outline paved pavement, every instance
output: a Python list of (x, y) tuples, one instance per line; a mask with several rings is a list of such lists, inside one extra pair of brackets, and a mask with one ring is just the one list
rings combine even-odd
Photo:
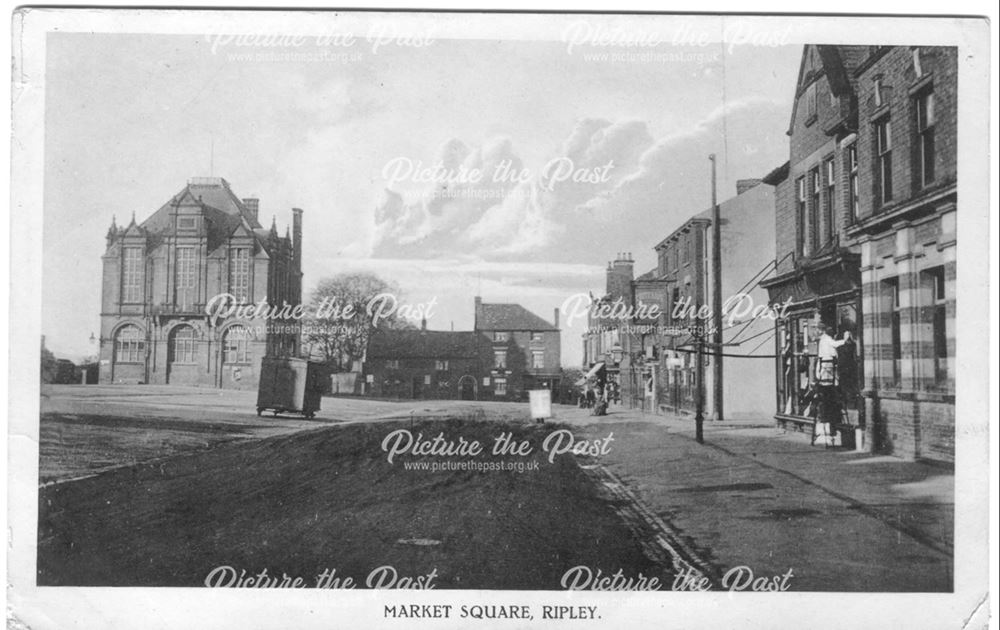
[(562, 410), (559, 421), (580, 426), (579, 431), (592, 439), (614, 433), (613, 449), (598, 462), (610, 487), (619, 481), (628, 488), (652, 519), (662, 522), (669, 536), (691, 550), (705, 565), (719, 587), (740, 583), (734, 570), (724, 585), (726, 572), (747, 565), (757, 576), (776, 577), (792, 570), (789, 586), (794, 590), (855, 591), (951, 591), (953, 578), (954, 476), (950, 467), (810, 445), (807, 435), (780, 432), (766, 419), (736, 422), (705, 422), (705, 445), (694, 441), (694, 419), (686, 416), (657, 416), (613, 406), (608, 416), (596, 419), (584, 410)]

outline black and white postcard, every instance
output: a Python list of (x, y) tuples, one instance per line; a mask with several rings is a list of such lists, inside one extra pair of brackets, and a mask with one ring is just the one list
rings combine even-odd
[(13, 14), (8, 620), (13, 628), (713, 628), (986, 627), (988, 613), (988, 359), (989, 91), (989, 24), (985, 18), (852, 17), (724, 14), (21, 8)]

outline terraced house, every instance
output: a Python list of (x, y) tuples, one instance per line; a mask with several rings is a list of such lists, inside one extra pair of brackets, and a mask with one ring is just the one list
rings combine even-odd
[(195, 178), (144, 221), (120, 227), (113, 221), (108, 233), (103, 269), (100, 353), (100, 383), (149, 383), (256, 389), (259, 377), (260, 361), (263, 356), (297, 356), (300, 338), (293, 322), (270, 322), (257, 318), (209, 317), (205, 308), (216, 295), (229, 294), (224, 303), (268, 304), (276, 306), (301, 304), (302, 210), (292, 209), (292, 229), (280, 237), (274, 220), (268, 230), (259, 224), (259, 199), (238, 199), (224, 178)]
[(954, 48), (811, 45), (804, 47), (789, 129), (791, 159), (764, 178), (775, 187), (776, 276), (764, 282), (773, 305), (791, 301), (786, 318), (778, 323), (776, 339), (776, 419), (780, 425), (811, 429), (809, 394), (816, 377), (818, 342), (823, 327), (830, 327), (838, 340), (848, 331), (850, 341), (837, 349), (837, 373), (847, 412), (840, 430), (846, 436), (861, 427), (866, 448), (911, 458), (954, 459), (954, 361), (956, 162), (955, 146), (957, 57)]

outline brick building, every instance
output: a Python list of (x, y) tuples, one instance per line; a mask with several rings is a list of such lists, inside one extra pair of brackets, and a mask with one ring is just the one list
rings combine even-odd
[(492, 359), (488, 341), (474, 332), (428, 331), (424, 324), (420, 330), (378, 330), (371, 336), (365, 361), (366, 393), (379, 397), (423, 399), (451, 399), (474, 400), (479, 399), (482, 365)]
[(483, 303), (480, 297), (475, 297), (475, 322), (473, 331), (430, 331), (423, 322), (420, 330), (383, 330), (375, 332), (369, 342), (365, 360), (366, 392), (371, 395), (395, 398), (458, 399), (473, 400), (524, 400), (531, 389), (557, 389), (561, 379), (560, 336), (557, 308), (553, 325), (518, 304)]
[[(631, 281), (630, 304), (637, 305), (636, 314), (615, 336), (621, 344), (620, 380), (624, 404), (656, 412), (694, 413), (697, 402), (695, 345), (689, 329), (693, 325), (709, 329), (714, 322), (693, 317), (701, 306), (711, 308), (711, 289), (715, 283), (711, 268), (713, 212), (711, 208), (690, 217), (655, 246), (658, 266)], [(735, 417), (757, 417), (769, 411), (775, 383), (771, 371), (761, 369), (762, 357), (771, 354), (764, 335), (771, 335), (772, 324), (769, 320), (749, 317), (751, 305), (764, 306), (769, 298), (758, 282), (773, 272), (774, 252), (773, 189), (759, 180), (739, 180), (736, 195), (718, 204), (721, 222), (721, 287), (724, 309), (736, 310), (731, 324), (725, 319), (722, 334), (726, 357), (722, 357), (724, 415)], [(711, 350), (704, 357), (703, 403), (706, 417), (718, 417)], [(656, 305), (661, 314), (656, 318), (643, 317), (643, 306)], [(615, 261), (614, 268), (630, 272), (632, 268)], [(738, 293), (746, 296), (737, 302)]]
[(858, 71), (858, 167), (861, 198), (858, 215), (847, 231), (860, 248), (865, 357), (863, 394), (871, 443), (878, 450), (908, 457), (954, 461), (955, 313), (957, 178), (957, 49), (941, 47), (874, 47)]
[(502, 303), (484, 303), (478, 295), (474, 300), (475, 308), (474, 331), (488, 340), (492, 353), (492, 363), (482, 374), (482, 386), (486, 395), (498, 399), (523, 400), (527, 395), (527, 391), (534, 389), (557, 389), (561, 380), (561, 341), (559, 325), (559, 310), (555, 309), (552, 324), (518, 304)]
[(256, 389), (262, 356), (297, 356), (300, 337), (292, 322), (268, 321), (254, 313), (252, 317), (209, 317), (205, 307), (214, 303), (274, 306), (301, 304), (302, 211), (294, 208), (291, 234), (279, 235), (275, 223), (265, 230), (258, 220), (259, 199), (238, 199), (224, 178), (192, 178), (186, 186), (140, 224), (134, 219), (124, 229), (112, 222), (103, 259), (103, 276), (100, 351), (100, 383), (136, 383), (179, 384), (225, 388)]
[(953, 359), (955, 162), (955, 96), (956, 58), (954, 49), (930, 48), (808, 45), (804, 47), (789, 130), (791, 159), (764, 179), (775, 186), (776, 277), (764, 281), (773, 304), (791, 304), (777, 328), (776, 419), (781, 425), (812, 429), (807, 395), (816, 378), (817, 344), (822, 325), (833, 328), (836, 339), (849, 330), (853, 340), (838, 349), (837, 372), (847, 411), (846, 425), (864, 427), (869, 447), (910, 457), (953, 458), (953, 386), (947, 366)]
[[(593, 299), (596, 303), (588, 313), (587, 331), (583, 335), (583, 370), (591, 384), (602, 387), (609, 383), (622, 387), (621, 368), (625, 355), (625, 348), (629, 343), (628, 336), (633, 333), (622, 325), (622, 320), (617, 316), (603, 314), (633, 308), (637, 301), (636, 280), (634, 273), (634, 261), (631, 252), (621, 252), (607, 265), (604, 295)], [(642, 277), (643, 295), (647, 293), (648, 285), (660, 283), (653, 272)], [(653, 290), (654, 299), (658, 299), (659, 291)]]

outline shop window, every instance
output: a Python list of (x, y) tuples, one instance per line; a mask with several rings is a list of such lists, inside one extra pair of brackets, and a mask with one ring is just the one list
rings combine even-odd
[(916, 158), (914, 162), (914, 180), (917, 184), (917, 189), (925, 187), (932, 183), (935, 177), (935, 105), (934, 92), (929, 89), (923, 91), (915, 97), (914, 101), (916, 137)]

